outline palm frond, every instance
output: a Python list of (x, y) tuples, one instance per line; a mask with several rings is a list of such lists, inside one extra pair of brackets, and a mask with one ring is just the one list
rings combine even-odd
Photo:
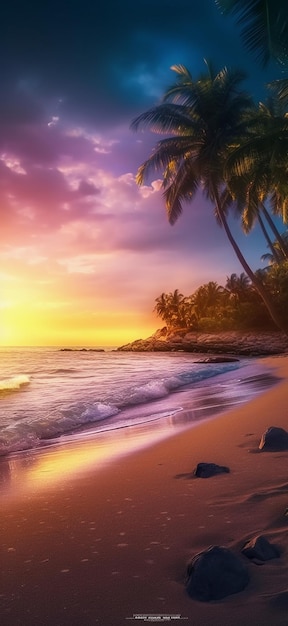
[(287, 3), (280, 0), (215, 0), (216, 4), (224, 14), (228, 14), (235, 15), (240, 26), (242, 39), (248, 50), (253, 53), (263, 66), (266, 66), (272, 57), (283, 63), (287, 63), (288, 59), (288, 49), (287, 45), (288, 37), (288, 14)]
[(260, 174), (261, 168), (265, 167), (267, 172), (267, 167), (272, 168), (277, 165), (279, 166), (287, 163), (288, 143), (288, 127), (286, 128), (285, 119), (281, 122), (275, 123), (274, 127), (268, 128), (262, 128), (263, 134), (251, 136), (249, 140), (244, 141), (243, 144), (233, 149), (227, 158), (225, 166), (225, 176), (229, 178), (233, 174), (240, 176), (246, 175), (250, 172), (257, 169)]
[(187, 68), (187, 67), (181, 64), (177, 64), (172, 66), (171, 65), (170, 69), (178, 74), (183, 78), (192, 82), (192, 76), (190, 72)]
[(248, 207), (246, 206), (243, 211), (242, 213), (241, 220), (242, 228), (245, 234), (248, 234), (251, 230), (255, 222), (256, 218), (256, 213), (250, 211)]
[(204, 58), (204, 62), (206, 66), (208, 75), (210, 80), (213, 81), (215, 78), (217, 74), (213, 62), (209, 59)]
[(175, 198), (173, 193), (173, 200), (170, 200), (168, 190), (164, 194), (166, 210), (169, 223), (173, 226), (181, 215), (183, 210), (183, 205), (180, 197), (179, 196)]
[(131, 130), (136, 131), (140, 128), (144, 129), (148, 129), (153, 132), (158, 134), (173, 133), (180, 135), (183, 133), (187, 133), (187, 129), (191, 126), (192, 129), (194, 125), (188, 108), (183, 106), (172, 103), (165, 103), (152, 108), (142, 114), (133, 120), (130, 126)]
[(269, 88), (273, 90), (277, 97), (279, 102), (287, 109), (288, 103), (288, 79), (286, 76), (286, 78), (274, 80), (267, 85)]
[(163, 187), (166, 187), (174, 177), (175, 172), (178, 168), (184, 158), (193, 158), (193, 151), (198, 150), (198, 142), (191, 137), (175, 137), (164, 139), (158, 142), (150, 156), (138, 169), (136, 180), (137, 184), (141, 185), (149, 178), (150, 174), (154, 174), (157, 173), (163, 176)]
[(192, 163), (184, 159), (178, 166), (177, 171), (170, 185), (165, 188), (163, 193), (168, 219), (170, 224), (173, 225), (181, 214), (183, 209), (183, 201), (191, 201), (197, 191), (199, 184), (198, 174)]

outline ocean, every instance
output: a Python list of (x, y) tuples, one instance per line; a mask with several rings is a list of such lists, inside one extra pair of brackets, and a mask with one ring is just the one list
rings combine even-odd
[(200, 363), (207, 355), (176, 352), (172, 353), (129, 353), (106, 348), (102, 351), (53, 348), (0, 348), (0, 456), (6, 456), (26, 450), (33, 450), (53, 445), (58, 445), (93, 436), (95, 445), (106, 434), (120, 430), (131, 433), (140, 425), (148, 427), (153, 441), (153, 433), (159, 438), (159, 428), (165, 425), (163, 436), (207, 418), (211, 419), (232, 406), (249, 400), (273, 382), (273, 376), (260, 362), (247, 359), (224, 363)]

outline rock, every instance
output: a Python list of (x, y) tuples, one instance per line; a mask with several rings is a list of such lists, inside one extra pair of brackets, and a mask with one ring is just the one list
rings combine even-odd
[(60, 351), (64, 351), (65, 352), (69, 351), (70, 352), (105, 352), (105, 350), (104, 349), (96, 348), (60, 348), (59, 352)]
[(284, 611), (286, 611), (286, 615), (287, 615), (288, 607), (288, 590), (283, 589), (285, 590), (281, 591), (275, 593), (265, 594), (265, 599), (268, 600), (273, 609)]
[(206, 463), (202, 462), (197, 464), (197, 466), (194, 472), (195, 477), (207, 478), (223, 473), (228, 473), (230, 472), (229, 468), (225, 466), (221, 466), (213, 463)]
[(284, 450), (288, 449), (288, 432), (282, 428), (270, 426), (265, 432), (262, 436), (259, 446), (259, 450), (276, 451)]
[(276, 331), (234, 331), (207, 333), (196, 331), (187, 331), (187, 329), (179, 329), (169, 330), (165, 327), (158, 330), (151, 336), (145, 339), (140, 339), (120, 347), (116, 350), (125, 351), (167, 351), (183, 350), (190, 353), (199, 353), (223, 355), (233, 355), (254, 356), (274, 354), (281, 354), (288, 351), (288, 338), (286, 334)]
[(194, 556), (189, 563), (187, 569), (187, 574), (186, 589), (188, 593), (192, 598), (205, 602), (221, 599), (229, 595), (242, 591), (247, 585), (249, 581), (249, 575), (247, 569), (240, 559), (235, 556), (229, 549), (219, 546), (213, 546), (208, 549)]
[(250, 559), (256, 559), (261, 561), (265, 561), (270, 560), (274, 558), (278, 558), (280, 555), (278, 549), (272, 544), (264, 537), (264, 536), (260, 535), (255, 537), (249, 541), (245, 544), (241, 551), (244, 555)]
[(237, 362), (240, 360), (239, 359), (235, 357), (215, 356), (217, 357), (208, 357), (204, 359), (198, 360), (197, 363), (220, 363), (233, 362)]

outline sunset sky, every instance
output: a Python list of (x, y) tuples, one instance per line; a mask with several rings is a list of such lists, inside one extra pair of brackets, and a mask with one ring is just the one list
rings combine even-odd
[[(201, 197), (188, 208), (174, 228), (168, 224), (157, 179), (147, 187), (138, 188), (135, 183), (136, 168), (146, 159), (157, 138), (144, 133), (133, 134), (129, 127), (133, 118), (157, 102), (174, 77), (169, 66), (179, 63), (186, 64), (195, 76), (204, 68), (203, 57), (214, 60), (216, 67), (235, 66), (247, 69), (249, 76), (246, 85), (256, 99), (263, 97), (263, 83), (279, 76), (280, 69), (271, 67), (264, 72), (243, 49), (238, 28), (218, 11), (213, 0), (162, 0), (93, 2), (88, 0), (15, 1), (2, 6), (0, 24), (1, 93), (0, 106), (0, 207), (1, 212), (0, 279), (0, 345), (119, 345), (154, 332), (161, 323), (152, 312), (155, 298), (163, 292), (178, 289), (187, 296), (202, 283), (215, 280), (223, 284), (230, 273), (242, 271), (221, 229), (214, 223), (213, 210)], [(256, 230), (248, 239), (241, 234), (239, 224), (235, 222), (237, 239), (254, 269), (263, 266), (260, 258), (267, 245)]]

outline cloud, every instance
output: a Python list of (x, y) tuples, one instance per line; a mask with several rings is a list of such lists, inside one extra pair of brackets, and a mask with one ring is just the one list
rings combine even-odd
[(16, 247), (10, 246), (6, 246), (6, 250), (0, 251), (0, 256), (3, 260), (7, 259), (11, 259), (23, 262), (29, 265), (37, 265), (42, 263), (47, 260), (47, 256), (39, 255), (35, 246), (20, 246)]

